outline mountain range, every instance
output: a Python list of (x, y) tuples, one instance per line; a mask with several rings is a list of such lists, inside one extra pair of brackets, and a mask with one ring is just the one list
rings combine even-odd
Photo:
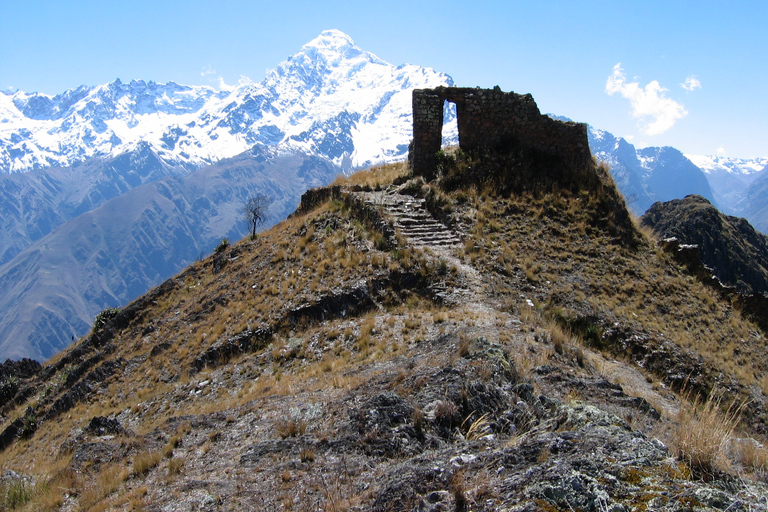
[(413, 65), (394, 66), (357, 47), (347, 35), (330, 29), (302, 47), (300, 51), (276, 67), (258, 84), (245, 79), (231, 90), (219, 91), (209, 87), (134, 81), (123, 83), (119, 79), (109, 84), (92, 87), (82, 86), (53, 97), (36, 93), (0, 94), (0, 116), (3, 126), (0, 132), (0, 172), (19, 172), (55, 166), (69, 166), (86, 158), (115, 156), (132, 151), (143, 141), (167, 164), (193, 169), (248, 150), (255, 144), (278, 145), (286, 149), (322, 155), (346, 169), (401, 159), (407, 150), (410, 133), (411, 88), (453, 85), (449, 75)]
[[(393, 66), (356, 46), (346, 34), (329, 29), (272, 70), (259, 84), (245, 79), (231, 89), (119, 80), (95, 87), (82, 86), (53, 97), (36, 93), (0, 93), (0, 285), (5, 297), (0, 303), (0, 357), (46, 359), (86, 331), (96, 313), (106, 307), (121, 306), (213, 249), (223, 237), (238, 239), (248, 232), (237, 210), (248, 194), (267, 193), (275, 200), (270, 209), (270, 225), (293, 211), (304, 189), (329, 183), (338, 174), (374, 164), (404, 160), (411, 135), (411, 90), (454, 83), (448, 75), (414, 65)], [(689, 156), (671, 147), (637, 149), (622, 138), (590, 126), (589, 141), (594, 156), (609, 163), (614, 178), (635, 214), (641, 214), (654, 203), (697, 193), (730, 214), (745, 215), (759, 230), (768, 231), (768, 159), (745, 160)], [(455, 110), (446, 105), (444, 135), (447, 145), (458, 142)]]

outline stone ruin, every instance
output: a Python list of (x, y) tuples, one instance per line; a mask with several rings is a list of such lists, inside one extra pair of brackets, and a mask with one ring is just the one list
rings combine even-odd
[(586, 124), (558, 121), (541, 114), (531, 94), (520, 95), (513, 92), (505, 93), (498, 86), (493, 89), (442, 87), (431, 89), (417, 89), (413, 91), (413, 140), (409, 149), (409, 163), (414, 174), (430, 179), (434, 178), (437, 155), (442, 143), (443, 109), (445, 100), (456, 104), (460, 148), (467, 154), (500, 153), (522, 150), (529, 157), (538, 158), (558, 167), (559, 173), (570, 169), (583, 171), (593, 165), (587, 137), (587, 128)]

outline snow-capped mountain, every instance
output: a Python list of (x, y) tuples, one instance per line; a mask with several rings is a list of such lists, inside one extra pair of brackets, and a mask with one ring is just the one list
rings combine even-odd
[[(93, 87), (82, 86), (53, 97), (36, 93), (0, 93), (0, 172), (11, 173), (54, 166), (68, 166), (91, 157), (110, 157), (131, 151), (143, 141), (167, 163), (192, 169), (241, 153), (258, 143), (325, 156), (346, 169), (405, 158), (411, 135), (411, 89), (453, 84), (449, 75), (413, 65), (394, 66), (357, 47), (348, 36), (337, 30), (328, 30), (301, 48), (299, 52), (277, 66), (258, 84), (245, 79), (230, 91), (218, 91), (209, 87), (134, 81), (126, 83), (119, 81)], [(447, 134), (456, 141), (455, 114), (449, 113)]]
[[(237, 238), (248, 233), (237, 208), (247, 194), (265, 192), (273, 198), (270, 221), (278, 221), (294, 209), (303, 190), (330, 182), (342, 170), (405, 159), (412, 132), (411, 89), (454, 84), (449, 75), (412, 65), (393, 66), (356, 46), (347, 35), (333, 29), (323, 33), (257, 83), (245, 80), (229, 90), (139, 81), (80, 87), (52, 97), (35, 93), (0, 93), (0, 320), (0, 358), (28, 356), (45, 359), (83, 332), (100, 309), (120, 305), (184, 268), (195, 258), (210, 251), (223, 236)], [(705, 174), (673, 147), (637, 149), (624, 139), (590, 127), (590, 146), (597, 159), (608, 161), (617, 183), (634, 211), (642, 214), (653, 202), (695, 193), (712, 198), (705, 181), (718, 173)], [(768, 204), (768, 174), (753, 182), (748, 209), (765, 220), (762, 205)], [(444, 136), (452, 145), (458, 141), (455, 109), (446, 109)], [(758, 176), (733, 172), (726, 176)]]
[[(768, 158), (744, 159), (729, 157), (690, 155), (685, 156), (705, 173), (714, 193), (718, 206), (723, 212), (731, 215), (746, 216), (751, 208), (747, 203), (748, 191), (757, 178), (761, 176), (761, 172), (768, 167)], [(753, 218), (749, 221), (754, 223)]]
[[(0, 200), (0, 325), (0, 357), (48, 358), (76, 336), (85, 333), (95, 313), (104, 308), (123, 304), (175, 273), (212, 248), (223, 237), (239, 238), (248, 232), (238, 209), (246, 194), (265, 193), (271, 197), (270, 224), (292, 212), (305, 189), (329, 183), (341, 170), (405, 158), (411, 135), (411, 89), (453, 84), (449, 76), (413, 65), (393, 66), (354, 45), (348, 36), (334, 30), (324, 32), (258, 82), (243, 81), (231, 90), (136, 81), (78, 88), (53, 97), (40, 94), (0, 94)], [(454, 144), (457, 140), (455, 111), (447, 110), (445, 134)]]
[(705, 174), (681, 152), (671, 147), (650, 147), (639, 149), (621, 137), (617, 137), (609, 132), (589, 126), (588, 138), (591, 151), (595, 158), (608, 164), (612, 175), (617, 185), (627, 200), (629, 206), (636, 214), (641, 215), (655, 202), (681, 198), (689, 194), (698, 194), (714, 202), (715, 197)]
[(745, 159), (730, 157), (713, 156), (685, 154), (685, 156), (704, 172), (708, 174), (728, 173), (738, 175), (751, 176), (768, 166), (768, 158), (763, 158)]

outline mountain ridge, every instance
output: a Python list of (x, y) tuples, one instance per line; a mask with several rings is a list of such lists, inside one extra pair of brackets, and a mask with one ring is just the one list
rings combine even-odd
[(715, 274), (724, 284), (734, 287), (742, 294), (768, 294), (768, 236), (758, 232), (744, 219), (722, 214), (707, 199), (696, 195), (689, 195), (682, 199), (677, 199), (663, 203), (655, 203), (640, 219), (641, 224), (650, 228), (661, 239), (675, 237), (683, 244), (692, 244), (698, 246), (700, 256), (703, 263), (712, 269)]
[(47, 359), (87, 331), (93, 317), (104, 308), (125, 304), (210, 251), (225, 237), (238, 240), (249, 232), (241, 211), (248, 194), (264, 193), (272, 198), (268, 226), (295, 209), (300, 196), (306, 189), (330, 182), (342, 170), (326, 160), (298, 153), (279, 152), (269, 148), (255, 148), (250, 151), (182, 176), (171, 175), (139, 186), (63, 223), (0, 266), (0, 287), (5, 292), (0, 301), (0, 350), (6, 357)]

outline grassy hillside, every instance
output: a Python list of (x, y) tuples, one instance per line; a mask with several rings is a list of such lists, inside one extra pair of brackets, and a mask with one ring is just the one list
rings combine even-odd
[(635, 228), (605, 169), (595, 167), (588, 180), (552, 180), (529, 187), (513, 180), (497, 181), (501, 164), (446, 159), (442, 180), (432, 183), (410, 178), (404, 163), (373, 169), (306, 193), (296, 214), (254, 239), (226, 245), (118, 312), (106, 312), (90, 335), (27, 378), (3, 381), (2, 467), (18, 474), (4, 477), (6, 509), (45, 510), (669, 510), (761, 506), (768, 461), (764, 444), (767, 353), (762, 333)]

